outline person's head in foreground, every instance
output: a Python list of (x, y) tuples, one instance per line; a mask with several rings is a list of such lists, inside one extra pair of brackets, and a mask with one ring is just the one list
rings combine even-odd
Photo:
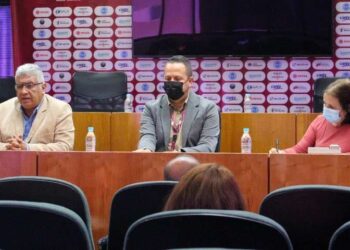
[(243, 199), (237, 183), (233, 175), (230, 170), (223, 166), (215, 163), (209, 163), (207, 164), (201, 164), (188, 171), (180, 180), (173, 190), (169, 197), (165, 206), (164, 210), (191, 209), (215, 209), (238, 210), (244, 210), (245, 207)]
[(197, 159), (190, 155), (185, 154), (181, 154), (168, 162), (165, 167), (164, 170), (164, 178), (165, 180), (174, 181), (179, 181), (182, 176), (194, 167), (198, 165), (200, 163)]

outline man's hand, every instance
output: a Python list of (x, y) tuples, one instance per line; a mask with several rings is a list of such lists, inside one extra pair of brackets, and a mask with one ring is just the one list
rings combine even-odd
[(13, 136), (13, 137), (7, 140), (7, 142), (6, 149), (9, 150), (19, 151), (20, 150), (27, 150), (27, 144), (23, 141), (22, 136)]

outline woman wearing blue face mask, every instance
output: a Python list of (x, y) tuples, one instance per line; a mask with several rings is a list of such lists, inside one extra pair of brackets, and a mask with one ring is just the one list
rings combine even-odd
[(340, 146), (342, 153), (350, 152), (350, 79), (339, 79), (328, 86), (324, 92), (323, 101), (324, 101), (323, 114), (319, 116), (311, 123), (302, 139), (293, 147), (278, 151), (274, 148), (270, 149), (270, 153), (306, 153), (309, 146), (310, 147), (328, 147), (332, 144), (336, 144)]

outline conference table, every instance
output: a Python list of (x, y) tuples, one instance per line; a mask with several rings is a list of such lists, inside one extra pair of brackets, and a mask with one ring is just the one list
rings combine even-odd
[[(163, 166), (178, 153), (142, 153), (114, 151), (88, 152), (22, 152), (0, 151), (0, 177), (24, 175), (45, 176), (62, 179), (73, 183), (81, 188), (85, 194), (89, 204), (92, 220), (92, 224), (95, 243), (101, 237), (107, 234), (108, 230), (110, 207), (113, 196), (117, 190), (126, 185), (137, 182), (146, 181), (163, 180)], [(202, 162), (216, 162), (229, 168), (236, 178), (244, 197), (248, 211), (258, 212), (261, 201), (270, 192), (278, 188), (292, 185), (309, 184), (325, 184), (350, 186), (350, 155), (338, 155), (278, 154), (272, 155), (257, 153), (250, 154), (230, 153), (195, 153), (191, 154)]]
[[(300, 140), (312, 120), (319, 114), (315, 113), (291, 113), (281, 114), (263, 113), (221, 113), (221, 121), (220, 152), (240, 152), (240, 139), (243, 133), (243, 128), (249, 128), (253, 146), (252, 153), (267, 153), (274, 145), (277, 138), (281, 148), (290, 147)], [(75, 127), (75, 136), (74, 151), (85, 151), (85, 137), (87, 133), (87, 127), (93, 126), (97, 138), (96, 151), (131, 151), (136, 149), (139, 138), (139, 134), (141, 115), (140, 113), (134, 113), (92, 112), (74, 112), (73, 116)]]

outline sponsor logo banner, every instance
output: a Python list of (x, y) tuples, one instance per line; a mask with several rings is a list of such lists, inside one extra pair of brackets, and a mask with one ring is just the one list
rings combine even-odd
[(346, 36), (338, 36), (336, 39), (336, 45), (339, 47), (350, 47), (350, 37)]
[(145, 103), (150, 101), (155, 100), (155, 96), (152, 94), (137, 94), (135, 97), (136, 104), (137, 103), (142, 104), (146, 104)]
[(288, 109), (287, 106), (281, 105), (269, 105), (267, 108), (267, 113), (288, 113)]
[(137, 92), (141, 92), (152, 93), (155, 89), (155, 84), (154, 84), (150, 82), (140, 82), (136, 84), (135, 88)]
[(49, 40), (34, 40), (33, 43), (33, 48), (37, 50), (47, 50), (51, 48), (51, 41)]
[(220, 103), (221, 99), (221, 96), (218, 94), (202, 94), (203, 97), (217, 104)]
[(243, 62), (240, 60), (224, 60), (222, 64), (223, 69), (228, 70), (241, 70), (243, 67)]
[(267, 64), (268, 69), (273, 70), (284, 70), (288, 68), (288, 62), (285, 60), (269, 60)]
[(219, 60), (204, 60), (202, 61), (201, 61), (200, 65), (201, 69), (206, 70), (219, 70), (221, 68), (221, 64)]
[(261, 93), (265, 91), (265, 87), (266, 88), (264, 83), (260, 82), (247, 82), (244, 86), (244, 88), (245, 92), (252, 93)]
[(271, 93), (284, 93), (288, 91), (288, 85), (284, 82), (269, 82), (267, 86), (267, 90)]
[(224, 83), (222, 88), (224, 92), (233, 93), (239, 93), (243, 90), (243, 86), (242, 83), (238, 82), (226, 82)]
[(292, 82), (290, 85), (290, 91), (293, 93), (308, 93), (311, 89), (311, 87), (309, 83), (307, 82)]
[(311, 112), (311, 108), (309, 106), (303, 105), (293, 105), (290, 107), (290, 111), (288, 112), (293, 113), (309, 113)]
[(264, 60), (247, 60), (245, 63), (245, 68), (248, 70), (261, 70), (265, 68), (266, 66), (266, 64)]
[(243, 109), (241, 105), (224, 105), (222, 108), (222, 112), (227, 113), (242, 113), (243, 111)]
[(221, 85), (217, 82), (205, 82), (200, 85), (200, 90), (204, 93), (216, 93), (220, 92), (221, 88)]
[(301, 59), (294, 59), (290, 61), (290, 68), (293, 70), (306, 70), (310, 68), (311, 66), (311, 62), (309, 60)]
[(222, 97), (222, 102), (225, 104), (238, 104), (242, 103), (243, 99), (243, 98), (241, 94), (224, 94)]

